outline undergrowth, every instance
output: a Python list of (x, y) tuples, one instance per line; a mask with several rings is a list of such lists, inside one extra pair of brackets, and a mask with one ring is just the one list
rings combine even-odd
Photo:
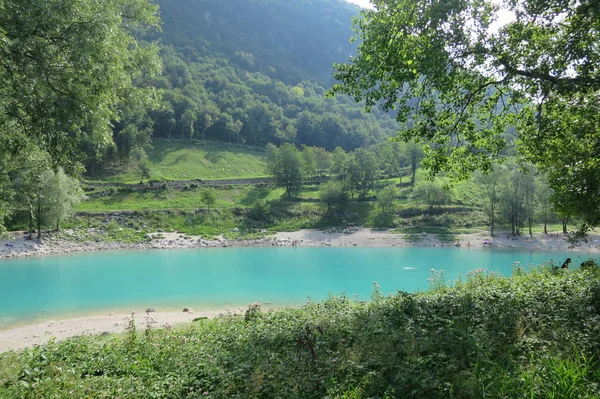
[(541, 268), (526, 272), (517, 267), (512, 278), (475, 272), (453, 286), (445, 284), (442, 273), (433, 273), (429, 292), (413, 294), (401, 293), (387, 297), (381, 296), (376, 284), (370, 303), (359, 303), (344, 297), (333, 297), (321, 303), (309, 303), (301, 308), (262, 313), (255, 303), (245, 316), (227, 316), (212, 320), (201, 320), (183, 327), (141, 331), (131, 327), (127, 334), (104, 337), (82, 337), (21, 352), (0, 354), (0, 398), (92, 397), (97, 398), (520, 398), (588, 398), (600, 396), (600, 369), (598, 361), (600, 338), (600, 273), (597, 268), (576, 271)]

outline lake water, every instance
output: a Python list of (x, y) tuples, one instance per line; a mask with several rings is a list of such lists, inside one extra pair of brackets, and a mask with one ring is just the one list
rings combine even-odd
[(334, 248), (328, 247), (302, 248), (241, 248), (122, 252), (92, 252), (62, 256), (0, 260), (0, 329), (23, 323), (37, 322), (59, 317), (101, 314), (153, 307), (158, 311), (181, 310), (185, 305), (197, 309), (219, 309), (246, 305), (252, 302), (262, 302), (274, 306), (303, 304), (309, 299), (322, 300), (332, 294), (358, 295), (358, 300), (368, 300), (375, 280), (379, 283), (384, 294), (401, 290), (411, 292), (427, 289), (431, 269), (444, 270), (449, 281), (478, 268), (510, 275), (515, 260), (524, 266), (542, 264), (545, 260), (561, 264), (569, 256), (577, 266), (590, 255), (584, 253), (538, 252), (482, 249), (409, 247), (405, 248)]

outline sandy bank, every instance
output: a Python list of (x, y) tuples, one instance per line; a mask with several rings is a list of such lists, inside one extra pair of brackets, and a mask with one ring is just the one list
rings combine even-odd
[(395, 246), (400, 247), (412, 246), (427, 247), (433, 247), (450, 246), (480, 248), (484, 247), (491, 248), (511, 248), (533, 250), (560, 251), (575, 251), (600, 253), (600, 234), (589, 234), (586, 242), (581, 242), (576, 245), (570, 244), (562, 234), (538, 234), (531, 237), (514, 237), (504, 233), (499, 233), (493, 238), (486, 232), (480, 232), (469, 234), (457, 234), (452, 241), (442, 241), (438, 235), (425, 233), (408, 235), (393, 233), (389, 230), (376, 230), (359, 227), (351, 230), (346, 230), (342, 232), (332, 231), (303, 230), (295, 232), (277, 234), (278, 239), (285, 239), (289, 242), (295, 241), (299, 245), (381, 247)]
[(74, 336), (120, 333), (125, 331), (133, 316), (137, 329), (144, 329), (149, 324), (154, 328), (162, 328), (192, 321), (197, 318), (202, 317), (213, 318), (223, 314), (243, 313), (243, 308), (233, 310), (219, 310), (184, 312), (156, 312), (152, 313), (136, 312), (132, 317), (131, 313), (123, 314), (123, 313), (55, 321), (50, 321), (43, 323), (18, 327), (6, 330), (0, 330), (0, 352), (11, 350), (18, 350), (44, 344), (53, 339), (60, 341)]

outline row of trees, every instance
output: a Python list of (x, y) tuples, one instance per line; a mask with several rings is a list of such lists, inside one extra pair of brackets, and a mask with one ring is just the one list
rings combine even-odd
[[(530, 165), (529, 170), (525, 170), (513, 163), (495, 166), (489, 174), (477, 173), (472, 180), (475, 184), (478, 195), (473, 205), (482, 207), (489, 219), (490, 234), (493, 236), (497, 230), (498, 223), (509, 227), (512, 234), (521, 235), (527, 230), (531, 235), (534, 222), (543, 223), (544, 233), (548, 233), (548, 222), (558, 219), (562, 221), (563, 233), (567, 233), (567, 226), (571, 215), (558, 205), (554, 205), (553, 201), (560, 203), (556, 192), (550, 188), (546, 177)], [(438, 206), (449, 204), (454, 198), (453, 189), (445, 186), (438, 181), (425, 180), (418, 183), (408, 197), (415, 202), (427, 204), (430, 216)], [(343, 211), (350, 200), (350, 191), (345, 181), (331, 181), (320, 188), (320, 200), (326, 206), (328, 214), (332, 210)], [(394, 204), (398, 196), (398, 189), (392, 185), (381, 189), (376, 195), (376, 203), (382, 212), (389, 215), (394, 213)]]
[[(267, 154), (269, 173), (274, 179), (277, 185), (285, 187), (288, 197), (298, 192), (304, 182), (314, 182), (315, 176), (329, 175), (333, 179), (320, 188), (320, 199), (326, 205), (328, 213), (334, 210), (343, 210), (351, 198), (366, 199), (373, 190), (376, 183), (383, 174), (391, 171), (399, 176), (409, 170), (414, 184), (415, 168), (411, 168), (415, 146), (392, 142), (387, 142), (373, 147), (373, 151), (361, 148), (349, 153), (338, 147), (332, 154), (320, 148), (304, 147), (301, 150), (291, 144), (285, 144), (278, 148), (271, 144), (267, 146)], [(512, 234), (521, 235), (527, 228), (530, 234), (534, 221), (543, 221), (546, 234), (548, 222), (560, 215), (563, 222), (563, 230), (566, 234), (570, 214), (560, 206), (560, 199), (550, 187), (546, 177), (531, 165), (520, 166), (513, 162), (502, 164), (496, 164), (490, 173), (477, 173), (473, 178), (478, 196), (475, 206), (482, 206), (489, 218), (490, 230), (493, 236), (499, 221), (510, 226)], [(422, 181), (414, 187), (410, 195), (412, 200), (426, 204), (431, 215), (435, 207), (449, 203), (453, 197), (451, 188), (446, 187), (437, 181)], [(384, 213), (393, 213), (395, 200), (399, 192), (393, 185), (380, 190), (376, 195), (378, 205)]]
[(495, 165), (489, 174), (477, 173), (474, 178), (481, 190), (481, 200), (489, 219), (491, 235), (494, 235), (498, 219), (502, 220), (510, 226), (512, 234), (522, 234), (526, 227), (531, 235), (533, 222), (536, 220), (544, 222), (544, 233), (547, 233), (547, 223), (558, 215), (562, 221), (563, 233), (567, 233), (567, 225), (571, 216), (566, 208), (560, 206), (560, 200), (555, 191), (551, 188), (545, 175), (537, 172), (531, 164), (525, 170), (513, 164), (507, 165)]
[(29, 155), (18, 170), (14, 170), (10, 174), (9, 197), (4, 197), (9, 209), (18, 214), (25, 215), (28, 221), (30, 240), (35, 226), (37, 230), (37, 237), (41, 238), (41, 229), (50, 227), (59, 230), (61, 222), (71, 216), (73, 212), (73, 206), (82, 201), (85, 197), (78, 180), (67, 175), (61, 166), (56, 170), (49, 168), (49, 159), (44, 153), (38, 153)]
[(286, 143), (279, 147), (272, 144), (267, 144), (267, 173), (273, 177), (277, 186), (285, 187), (289, 198), (298, 191), (304, 182), (314, 183), (316, 178), (322, 176), (329, 176), (344, 183), (351, 198), (357, 196), (361, 199), (366, 199), (376, 182), (383, 176), (402, 178), (403, 174), (409, 173), (411, 177), (411, 184), (414, 185), (417, 170), (423, 157), (423, 150), (420, 146), (413, 143), (402, 143), (386, 141), (378, 144), (368, 149), (362, 148), (349, 152), (338, 146), (332, 153), (320, 147), (302, 146), (302, 150), (290, 143)]
[(380, 175), (380, 163), (375, 152), (367, 149), (361, 148), (348, 153), (340, 147), (336, 148), (334, 152), (330, 153), (320, 148), (304, 147), (300, 150), (290, 142), (278, 147), (272, 144), (267, 145), (267, 162), (268, 174), (273, 177), (276, 185), (284, 187), (289, 197), (298, 192), (304, 182), (314, 182), (315, 177), (319, 176), (328, 175), (341, 182), (352, 197), (357, 196), (361, 199), (365, 199), (374, 186)]

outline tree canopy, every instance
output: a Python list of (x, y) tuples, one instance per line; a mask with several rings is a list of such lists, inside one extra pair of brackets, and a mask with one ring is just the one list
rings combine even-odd
[[(127, 103), (148, 104), (154, 90), (140, 83), (144, 79), (154, 75), (161, 69), (157, 47), (135, 39), (133, 34), (158, 25), (158, 7), (147, 0), (82, 1), (61, 0), (2, 0), (0, 7), (0, 185), (4, 185), (3, 190), (14, 191), (14, 181), (30, 154), (41, 152), (47, 154), (48, 166), (55, 170), (62, 166), (70, 175), (80, 172), (80, 145), (87, 142), (95, 153), (112, 143), (112, 122), (121, 119), (121, 105)], [(15, 195), (4, 192), (0, 199), (0, 218), (6, 215), (4, 202)]]
[(299, 150), (293, 144), (285, 143), (279, 149), (270, 143), (267, 147), (267, 167), (269, 175), (273, 177), (277, 185), (285, 188), (287, 194), (290, 198), (299, 191), (304, 177), (302, 173), (302, 156)]
[[(500, 2), (483, 0), (432, 2), (424, 0), (372, 0), (375, 10), (364, 10), (354, 23), (360, 42), (357, 55), (347, 64), (337, 64), (335, 76), (341, 82), (332, 88), (332, 92), (349, 94), (369, 108), (379, 105), (385, 110), (398, 109), (398, 119), (403, 125), (400, 132), (401, 138), (430, 144), (423, 165), (434, 173), (444, 171), (462, 179), (477, 169), (489, 170), (494, 160), (501, 157), (512, 129), (517, 128), (517, 147), (523, 157), (547, 172), (555, 193), (568, 197), (567, 205), (589, 225), (600, 225), (600, 151), (600, 50), (600, 1), (584, 0), (578, 2), (529, 0)], [(515, 17), (498, 28), (502, 9)]]
[(117, 106), (125, 100), (140, 101), (148, 94), (138, 85), (134, 87), (134, 80), (159, 72), (160, 65), (156, 47), (138, 42), (131, 33), (133, 29), (140, 30), (147, 26), (158, 26), (158, 8), (147, 0), (117, 0), (108, 2), (57, 0), (5, 0), (0, 5), (0, 128), (4, 145), (17, 149), (32, 144), (48, 152), (54, 162), (73, 171), (73, 157), (77, 143), (84, 136), (89, 136), (101, 146), (111, 141), (112, 131), (111, 121), (119, 119)]

